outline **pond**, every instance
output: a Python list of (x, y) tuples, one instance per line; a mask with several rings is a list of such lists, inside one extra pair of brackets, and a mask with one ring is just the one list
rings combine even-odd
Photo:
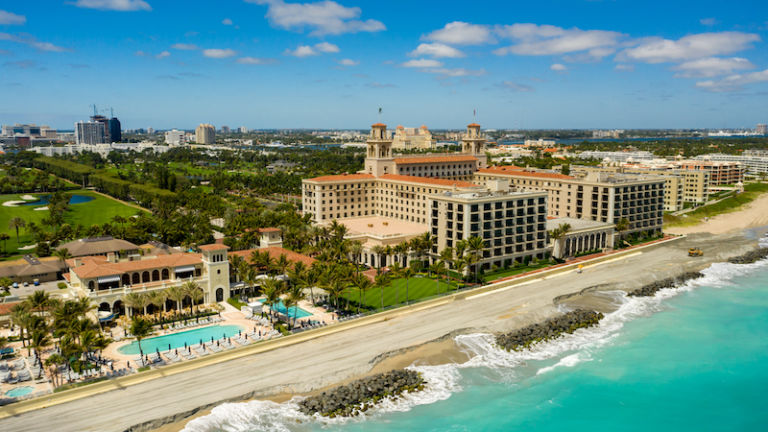
[[(79, 204), (88, 202), (92, 201), (95, 197), (74, 194), (70, 196), (69, 204)], [(23, 204), (25, 205), (36, 206), (40, 206), (49, 204), (50, 195), (46, 195), (40, 197), (37, 201), (27, 202)]]

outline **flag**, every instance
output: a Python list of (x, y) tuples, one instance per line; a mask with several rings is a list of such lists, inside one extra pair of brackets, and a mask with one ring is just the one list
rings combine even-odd
[(378, 113), (381, 114), (382, 114), (382, 107), (379, 107), (378, 109)]

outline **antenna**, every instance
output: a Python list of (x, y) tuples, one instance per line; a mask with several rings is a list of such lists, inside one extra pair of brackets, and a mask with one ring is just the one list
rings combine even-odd
[(381, 123), (382, 107), (379, 107), (378, 110), (378, 122)]
[(93, 115), (96, 116), (98, 115), (97, 110), (97, 108), (95, 104), (91, 104), (91, 106), (93, 109)]

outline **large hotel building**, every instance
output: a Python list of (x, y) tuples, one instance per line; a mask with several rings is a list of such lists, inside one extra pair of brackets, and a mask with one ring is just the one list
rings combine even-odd
[[(455, 246), (458, 241), (477, 235), (486, 241), (480, 264), (485, 268), (545, 257), (550, 249), (546, 226), (558, 218), (580, 219), (594, 222), (581, 225), (589, 240), (583, 243), (594, 250), (612, 247), (612, 235), (605, 235), (606, 226), (625, 219), (630, 223), (626, 233), (641, 232), (655, 234), (661, 232), (664, 206), (664, 177), (599, 173), (569, 176), (556, 173), (511, 167), (488, 166), (484, 138), (478, 124), (470, 124), (461, 140), (462, 150), (456, 154), (395, 156), (384, 124), (378, 123), (372, 126), (367, 144), (365, 165), (361, 172), (305, 179), (302, 186), (303, 212), (310, 215), (317, 224), (329, 224), (333, 219), (347, 226), (350, 238), (361, 240), (365, 251), (361, 262), (371, 265), (388, 265), (387, 258), (373, 253), (374, 246), (392, 246), (426, 232), (431, 233), (434, 239), (432, 253), (436, 254), (444, 248)], [(589, 237), (589, 226), (597, 230)], [(585, 251), (571, 248), (573, 254)]]

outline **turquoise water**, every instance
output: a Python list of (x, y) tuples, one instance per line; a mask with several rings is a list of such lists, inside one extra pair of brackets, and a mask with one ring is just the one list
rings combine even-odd
[[(78, 195), (79, 194), (74, 194), (70, 197), (69, 204), (77, 204), (89, 202), (93, 200), (94, 198), (90, 196)], [(36, 201), (27, 202), (22, 205), (40, 206), (49, 204), (50, 195), (46, 195), (41, 197)]]
[[(211, 338), (218, 339), (225, 337), (231, 337), (239, 333), (243, 328), (237, 325), (214, 325), (190, 330), (182, 332), (145, 339), (141, 343), (141, 348), (145, 354), (153, 353), (157, 351), (167, 351), (170, 343), (171, 349), (179, 348), (183, 348), (185, 344), (190, 345), (194, 345), (199, 344), (200, 340), (204, 342), (210, 342)], [(118, 350), (121, 354), (132, 355), (140, 353), (138, 343), (134, 341), (129, 344), (119, 348)]]
[(763, 431), (768, 423), (768, 395), (768, 266), (761, 264), (741, 266), (720, 263), (705, 271), (706, 277), (680, 290), (665, 290), (653, 298), (627, 298), (617, 293), (616, 299), (623, 304), (617, 312), (608, 315), (598, 328), (585, 330), (525, 353), (508, 353), (492, 348), (489, 335), (473, 335), (456, 338), (458, 343), (476, 356), (466, 364), (418, 368), (429, 381), (429, 390), (384, 407), (375, 414), (341, 424), (311, 421), (296, 427), (296, 420), (307, 421), (291, 403), (277, 404), (262, 401), (218, 406), (210, 415), (189, 423), (187, 430), (196, 432), (222, 430), (230, 423), (248, 431), (274, 430), (402, 431), (656, 431)]
[(18, 387), (13, 389), (6, 392), (5, 393), (6, 396), (11, 397), (19, 397), (27, 395), (33, 392), (34, 388), (30, 386), (21, 386), (23, 387)]
[[(288, 313), (281, 299), (278, 304), (275, 306), (275, 310), (292, 318), (294, 317), (294, 313), (296, 313), (296, 318), (302, 318), (312, 316), (313, 314), (301, 308), (294, 306), (290, 307)], [(259, 302), (263, 303), (267, 300), (263, 299)]]

